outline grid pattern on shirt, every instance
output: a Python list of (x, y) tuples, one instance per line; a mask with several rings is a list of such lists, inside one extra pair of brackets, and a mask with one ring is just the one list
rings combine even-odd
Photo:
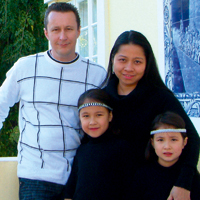
[[(23, 116), (24, 126), (21, 132), (20, 141), (20, 148), (21, 146), (20, 154), (21, 158), (20, 163), (23, 161), (23, 157), (22, 152), (25, 146), (34, 150), (39, 151), (41, 162), (42, 169), (44, 165), (44, 161), (43, 157), (45, 152), (62, 152), (64, 158), (66, 152), (73, 151), (78, 147), (72, 148), (67, 147), (66, 142), (66, 128), (75, 130), (76, 132), (80, 132), (80, 123), (78, 127), (71, 126), (68, 124), (64, 123), (63, 118), (63, 114), (60, 110), (65, 107), (68, 109), (76, 110), (71, 112), (77, 112), (77, 104), (69, 103), (63, 103), (62, 94), (63, 85), (68, 84), (76, 84), (76, 88), (85, 88), (80, 92), (82, 93), (88, 89), (96, 87), (97, 88), (99, 86), (88, 82), (88, 77), (89, 69), (90, 65), (95, 65), (88, 60), (87, 61), (85, 70), (85, 74), (82, 74), (84, 81), (70, 80), (63, 78), (63, 68), (64, 67), (60, 68), (59, 77), (42, 76), (38, 74), (38, 59), (41, 55), (36, 54), (35, 63), (34, 76), (25, 77), (17, 81), (19, 84), (23, 84), (23, 82), (28, 81), (32, 81), (32, 100), (25, 102), (32, 105), (36, 113), (37, 117), (37, 123), (30, 121)], [(41, 135), (44, 128), (48, 128), (55, 129), (57, 128), (61, 129), (62, 134), (62, 138), (63, 148), (61, 149), (52, 149), (44, 148), (41, 143), (42, 143)], [(47, 101), (41, 100), (43, 101), (37, 99), (37, 90), (38, 86), (36, 87), (38, 81), (52, 81), (53, 83), (58, 85), (57, 90), (59, 91), (51, 91), (56, 100), (52, 101)], [(41, 112), (40, 107), (43, 105), (48, 105), (56, 107), (58, 115), (59, 120), (59, 124), (46, 124), (41, 121)], [(26, 141), (24, 141), (24, 134), (27, 126), (33, 126), (37, 128), (37, 132), (36, 136), (37, 142), (37, 146), (33, 145)], [(21, 109), (24, 109), (24, 105), (22, 105)], [(83, 59), (82, 62), (86, 62)], [(97, 65), (95, 66), (102, 67)], [(73, 90), (73, 85), (72, 88)], [(75, 92), (77, 91), (72, 91)]]

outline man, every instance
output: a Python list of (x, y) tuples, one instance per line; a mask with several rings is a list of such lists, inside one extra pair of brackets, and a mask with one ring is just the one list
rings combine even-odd
[(0, 89), (0, 128), (2, 127), (2, 123), (8, 115), (9, 110), (16, 102), (20, 101), (19, 118), (19, 122), (20, 134), (18, 146), (18, 175), (20, 183), (19, 198), (28, 200), (31, 199), (43, 200), (58, 199), (61, 192), (69, 177), (74, 156), (82, 138), (82, 134), (78, 117), (77, 104), (78, 97), (85, 91), (92, 88), (98, 88), (105, 78), (106, 72), (104, 68), (80, 56), (75, 50), (76, 41), (80, 34), (80, 18), (77, 10), (73, 5), (66, 3), (55, 3), (47, 8), (44, 21), (45, 27), (44, 31), (45, 35), (50, 42), (52, 49), (38, 54), (20, 58), (9, 71), (5, 80)]

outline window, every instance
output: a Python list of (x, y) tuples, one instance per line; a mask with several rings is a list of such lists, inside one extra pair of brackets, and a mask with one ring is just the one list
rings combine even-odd
[(104, 17), (105, 19), (104, 12), (104, 0), (71, 0), (73, 1), (68, 1), (73, 4), (78, 8), (81, 20), (81, 33), (79, 39), (77, 43), (77, 50), (80, 54), (81, 55), (100, 64), (104, 66), (105, 64), (105, 46)]

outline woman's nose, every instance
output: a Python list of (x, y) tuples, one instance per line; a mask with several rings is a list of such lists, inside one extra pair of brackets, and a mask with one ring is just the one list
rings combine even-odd
[(125, 67), (125, 70), (128, 71), (133, 71), (134, 69), (133, 64), (130, 62), (128, 62)]

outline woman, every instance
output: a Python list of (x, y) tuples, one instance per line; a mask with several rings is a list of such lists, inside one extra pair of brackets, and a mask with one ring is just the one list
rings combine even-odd
[(104, 83), (108, 85), (103, 89), (111, 96), (113, 104), (113, 122), (119, 129), (121, 135), (126, 139), (132, 143), (132, 148), (137, 158), (136, 162), (142, 165), (145, 159), (145, 148), (147, 144), (152, 121), (157, 115), (166, 111), (173, 111), (180, 115), (186, 123), (186, 128), (188, 131), (188, 141), (187, 150), (184, 155), (184, 164), (181, 170), (178, 180), (172, 189), (168, 199), (169, 200), (175, 199), (176, 200), (190, 200), (190, 191), (193, 175), (198, 161), (200, 141), (198, 134), (186, 113), (179, 102), (174, 96), (172, 92), (165, 86), (159, 74), (155, 58), (151, 46), (145, 36), (138, 32), (134, 31), (126, 31), (118, 37), (111, 51), (107, 77)]

